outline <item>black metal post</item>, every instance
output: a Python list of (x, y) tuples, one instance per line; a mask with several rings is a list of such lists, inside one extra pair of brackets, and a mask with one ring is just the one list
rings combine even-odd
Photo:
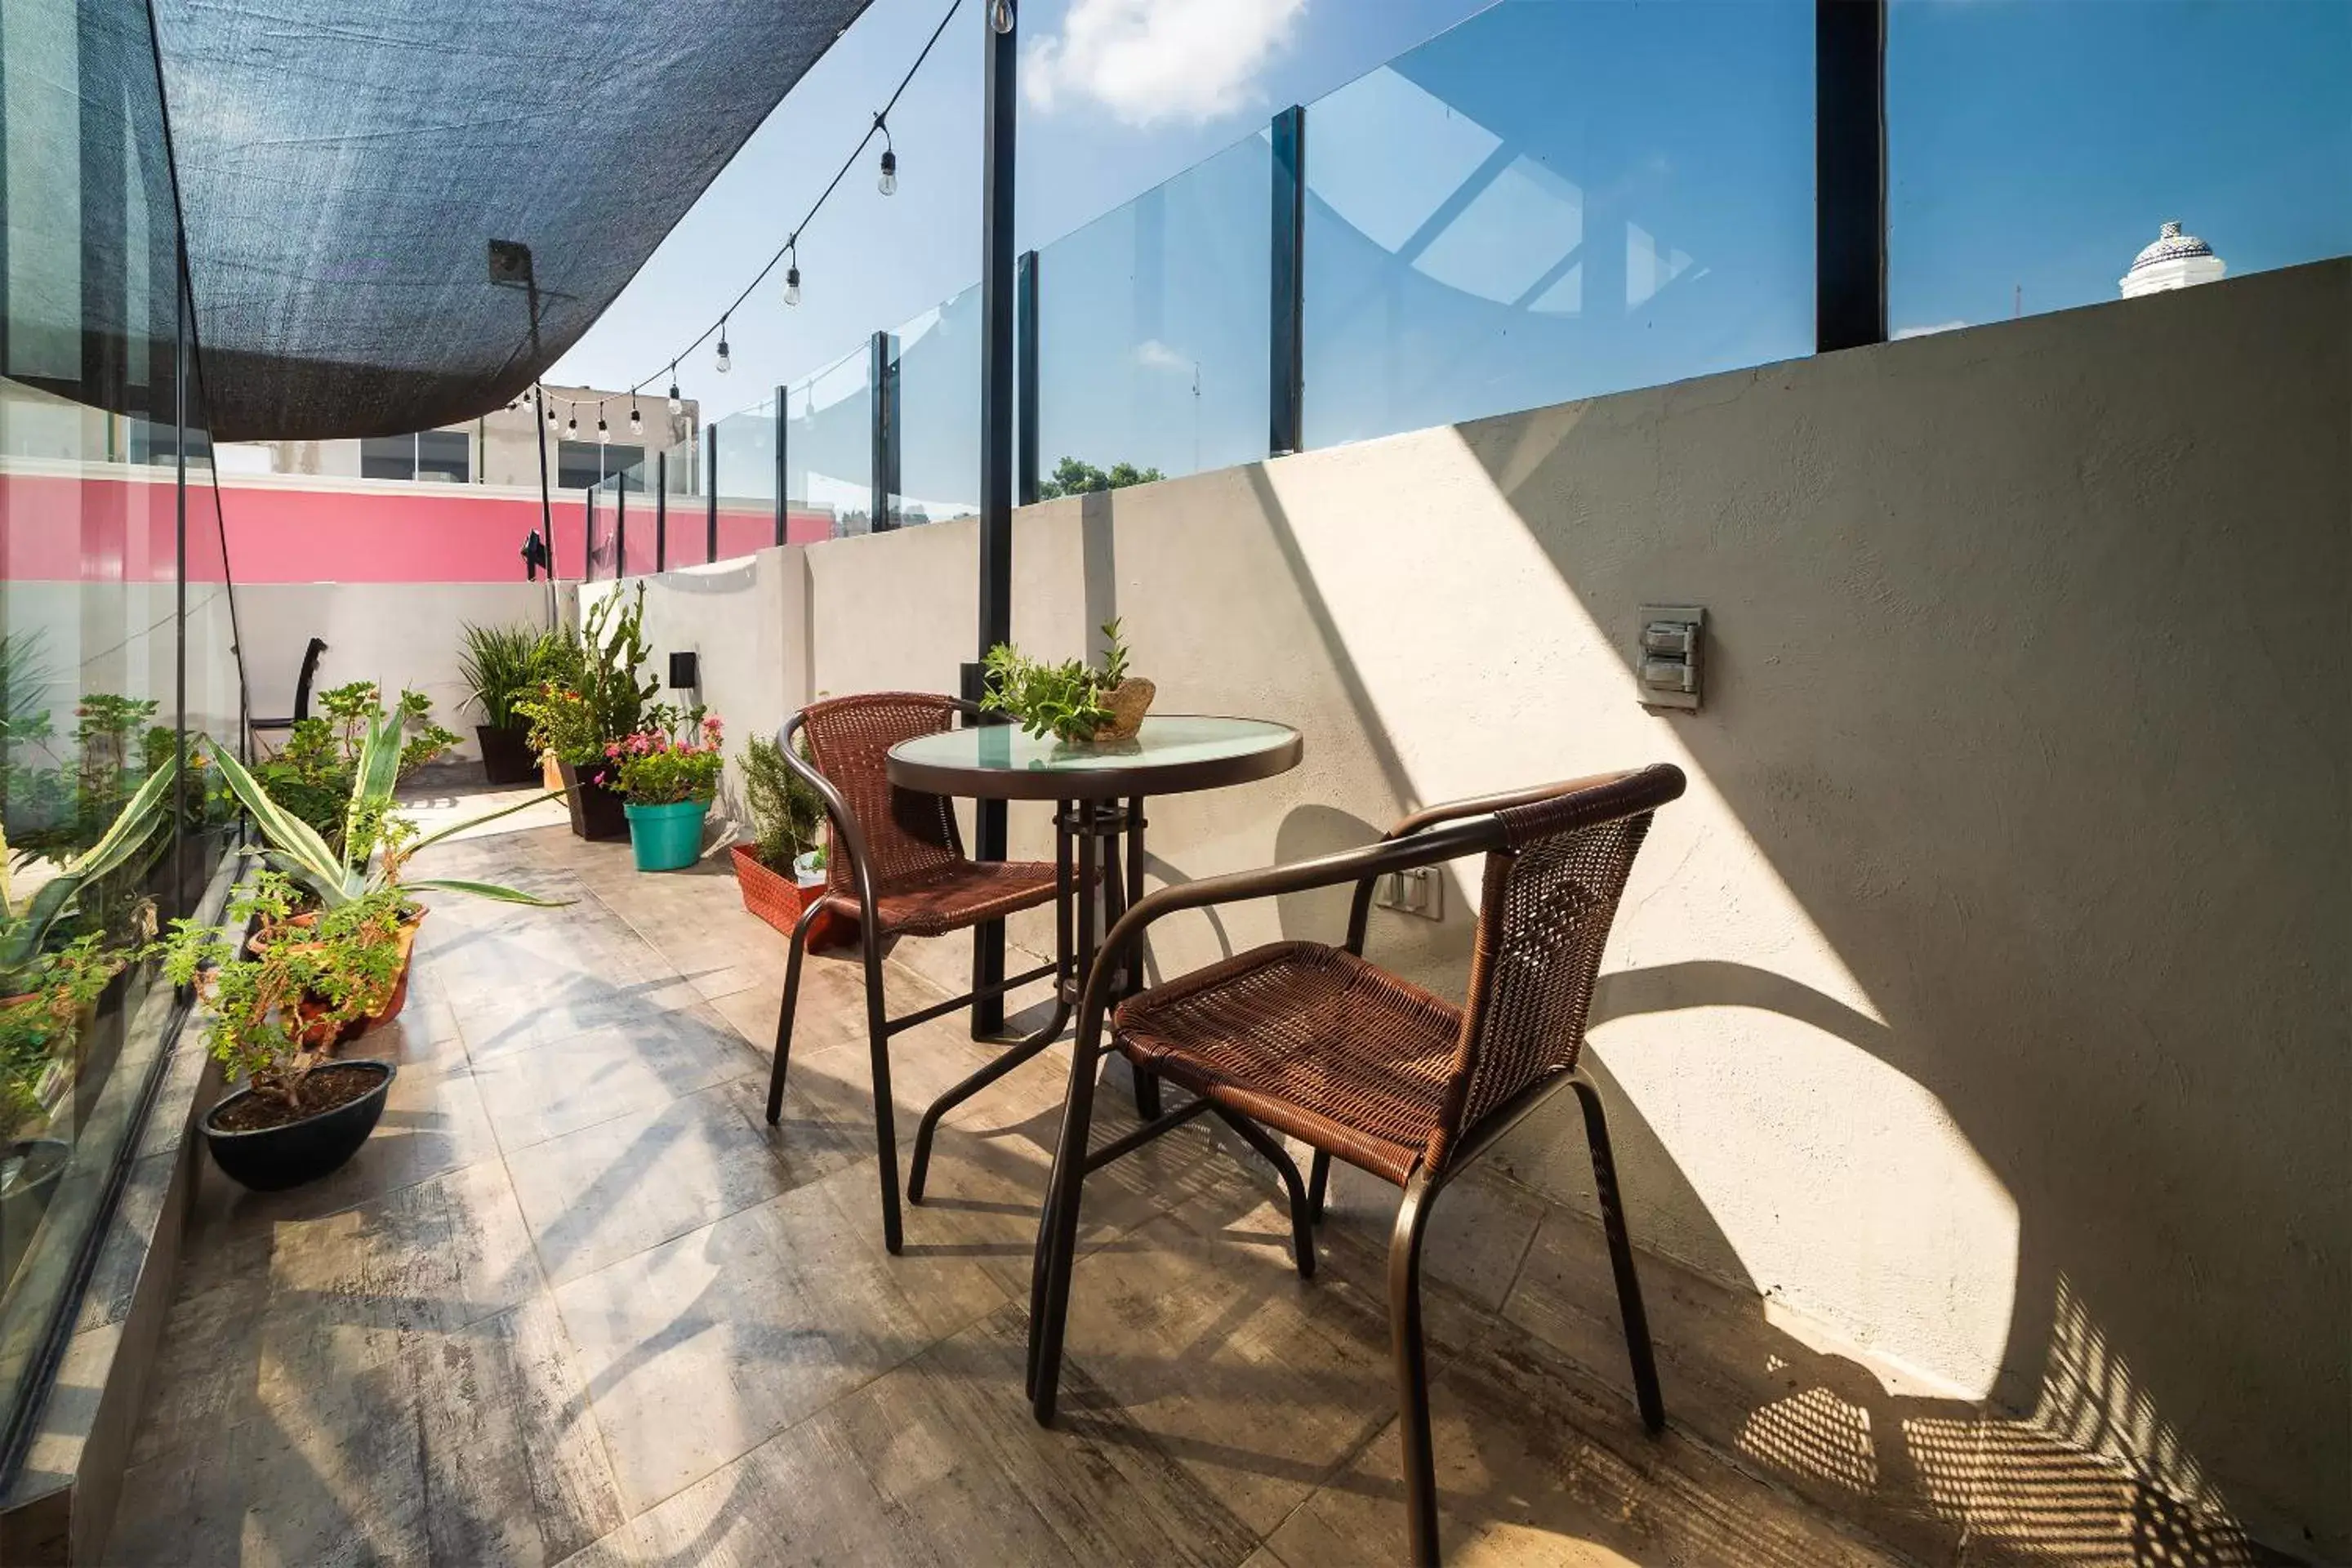
[(626, 479), (625, 473), (614, 476), (612, 481), (615, 501), (614, 571), (614, 575), (615, 582), (626, 575), (625, 543), (625, 510)]
[(772, 438), (774, 468), (774, 525), (773, 544), (780, 546), (787, 542), (788, 531), (786, 416), (788, 388), (779, 384), (774, 391), (775, 416)]
[[(1012, 512), (1014, 476), (1015, 176), (1018, 36), (1016, 25), (1001, 33), (984, 21), (984, 127), (982, 176), (982, 439), (977, 656), (1012, 639)], [(998, 984), (1006, 972), (1003, 922), (984, 922), (974, 930), (973, 982), (976, 990)], [(982, 801), (976, 807), (975, 855), (982, 860), (1002, 860), (1008, 847), (1004, 803)], [(974, 1005), (973, 1034), (994, 1035), (1003, 1027), (1003, 1001), (999, 997)], [(962, 673), (967, 692), (980, 686), (980, 668), (974, 663)]]
[(1269, 456), (1278, 456), (1303, 449), (1303, 258), (1306, 182), (1306, 126), (1304, 108), (1295, 105), (1276, 114), (1271, 122), (1272, 177)]
[(656, 569), (657, 573), (667, 570), (667, 449), (656, 453), (655, 515), (656, 533)]
[(1017, 452), (1015, 469), (1015, 495), (1018, 505), (1032, 505), (1037, 500), (1040, 474), (1039, 389), (1038, 252), (1032, 250), (1021, 253), (1016, 263), (1016, 357)]
[(718, 500), (719, 492), (718, 428), (714, 425), (704, 427), (706, 468), (706, 563), (717, 561), (719, 551)]
[(532, 411), (537, 438), (542, 503), (542, 532), (548, 556), (550, 628), (553, 629), (557, 621), (560, 593), (556, 586), (558, 555), (553, 527), (547, 448), (547, 405), (544, 384), (535, 383)]
[(583, 582), (593, 581), (593, 540), (595, 519), (595, 487), (592, 485), (583, 493)]
[(1816, 0), (1816, 89), (1817, 351), (1826, 352), (1886, 342), (1888, 330), (1885, 258), (1886, 192), (1884, 61), (1887, 16), (1885, 0)]
[(870, 530), (877, 532), (898, 528), (903, 510), (900, 506), (899, 425), (902, 410), (898, 394), (898, 342), (888, 331), (876, 331), (871, 340), (869, 360), (870, 414)]

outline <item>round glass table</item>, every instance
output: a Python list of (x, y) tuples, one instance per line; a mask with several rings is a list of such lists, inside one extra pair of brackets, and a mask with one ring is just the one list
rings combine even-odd
[[(1060, 973), (1052, 1019), (1029, 1039), (1045, 1041), (1058, 1035), (1088, 978), (1100, 940), (1143, 891), (1146, 797), (1225, 787), (1276, 776), (1297, 765), (1304, 750), (1300, 735), (1286, 725), (1255, 719), (1197, 715), (1146, 716), (1132, 741), (1073, 743), (1029, 735), (1011, 724), (987, 724), (926, 734), (900, 742), (887, 753), (887, 774), (893, 786), (930, 795), (984, 799), (1055, 801), (1057, 899), (1056, 964)], [(1148, 1118), (1158, 1115), (1157, 1080), (1139, 1073), (1136, 1082), (1137, 1108)], [(1133, 990), (1137, 975), (1121, 976), (1113, 996)]]

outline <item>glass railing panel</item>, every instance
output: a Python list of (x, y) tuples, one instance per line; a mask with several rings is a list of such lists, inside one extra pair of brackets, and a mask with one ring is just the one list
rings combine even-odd
[(1813, 5), (1801, 0), (1571, 5), (1507, 0), (1308, 106), (1304, 284), (1304, 419), (1307, 445), (1319, 447), (1808, 354), (1813, 333)]
[(784, 425), (789, 542), (804, 542), (870, 531), (872, 509), (872, 395), (869, 345), (861, 346), (814, 374), (789, 387)]
[(644, 458), (624, 469), (617, 484), (615, 527), (616, 546), (622, 560), (621, 571), (624, 575), (640, 575), (656, 571), (657, 531), (662, 520), (656, 510), (654, 462)]
[(977, 514), (980, 503), (982, 353), (981, 290), (977, 284), (903, 325), (893, 335), (893, 383), (887, 389), (898, 434), (898, 470), (890, 486), (892, 520), (901, 527)]
[(1268, 433), (1270, 152), (1265, 138), (1253, 136), (1044, 248), (1039, 257), (1039, 458), (1045, 493), (1095, 487), (1097, 479), (1182, 475), (1263, 458)]
[(2210, 5), (2199, 0), (2114, 0), (2095, 5), (1963, 5), (1898, 0), (1890, 8), (1885, 63), (1889, 195), (1888, 281), (1891, 331), (1906, 337), (2352, 254), (2352, 7), (2339, 3)]
[(706, 436), (717, 454), (718, 560), (747, 554), (774, 543), (776, 412), (772, 397), (746, 411), (728, 416), (712, 426)]

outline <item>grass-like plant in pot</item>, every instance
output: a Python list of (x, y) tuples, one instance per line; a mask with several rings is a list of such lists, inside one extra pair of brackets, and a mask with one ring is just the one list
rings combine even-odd
[(642, 731), (660, 688), (657, 677), (640, 673), (651, 656), (643, 636), (644, 584), (639, 583), (633, 595), (609, 594), (588, 609), (578, 642), (565, 645), (554, 657), (563, 669), (542, 679), (536, 692), (515, 702), (516, 710), (530, 721), (533, 747), (557, 759), (570, 805), (574, 833), (588, 839), (618, 839), (629, 832), (620, 796), (595, 782), (607, 747)]
[(822, 797), (786, 765), (782, 751), (772, 739), (754, 736), (740, 757), (745, 804), (753, 823), (754, 839), (730, 847), (745, 909), (788, 936), (810, 900), (822, 894), (827, 879), (823, 836), (826, 819)]
[(1007, 713), (1029, 734), (1076, 744), (1133, 740), (1156, 692), (1152, 682), (1129, 674), (1129, 651), (1123, 640), (1120, 618), (1114, 617), (1100, 627), (1108, 644), (1102, 665), (1097, 668), (1078, 658), (1050, 664), (1024, 656), (1009, 644), (1000, 644), (990, 650), (984, 662), (987, 684), (981, 702), (984, 709)]
[(282, 1190), (325, 1175), (349, 1160), (373, 1131), (396, 1069), (390, 1061), (331, 1059), (335, 1046), (373, 1014), (381, 1014), (405, 975), (404, 929), (412, 929), (411, 908), (398, 884), (378, 887), (304, 921), (296, 915), (297, 886), (289, 875), (264, 868), (241, 886), (229, 907), (232, 922), (249, 921), (254, 929), (242, 949), (221, 931), (180, 919), (164, 945), (164, 973), (174, 984), (194, 986), (208, 1007), (205, 1043), (241, 1086), (213, 1106), (202, 1121), (209, 1150), (226, 1174), (257, 1191)]
[(720, 720), (698, 709), (684, 713), (664, 706), (649, 716), (648, 727), (609, 745), (597, 782), (623, 796), (635, 866), (640, 872), (677, 869), (693, 864), (699, 853), (705, 820), (723, 769)]
[(497, 784), (530, 783), (540, 774), (537, 754), (530, 746), (529, 721), (516, 709), (517, 700), (529, 698), (553, 671), (560, 639), (556, 635), (527, 626), (487, 626), (469, 625), (463, 627), (460, 670), (484, 721), (476, 728), (487, 782)]

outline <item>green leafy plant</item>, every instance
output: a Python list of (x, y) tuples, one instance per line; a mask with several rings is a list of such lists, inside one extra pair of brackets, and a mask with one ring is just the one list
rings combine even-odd
[(185, 919), (175, 921), (163, 947), (164, 973), (174, 984), (194, 986), (212, 1010), (205, 1038), (212, 1053), (257, 1093), (298, 1116), (304, 1111), (303, 1083), (326, 1058), (345, 1026), (384, 1006), (397, 984), (402, 962), (401, 928), (407, 910), (399, 887), (381, 887), (297, 924), (295, 882), (279, 872), (262, 869), (240, 888), (228, 907), (233, 923), (253, 922), (254, 931), (241, 951), (215, 928)]
[(12, 1135), (47, 1114), (58, 1084), (70, 1071), (64, 1059), (108, 984), (143, 952), (143, 945), (110, 945), (100, 932), (89, 932), (39, 960), (37, 989), (0, 1005), (0, 1136)]
[(549, 633), (525, 626), (488, 627), (470, 625), (463, 626), (460, 671), (488, 727), (510, 729), (521, 721), (515, 709), (516, 700), (528, 696), (548, 674), (552, 654), (551, 645), (562, 640)]
[[(336, 844), (279, 801), (224, 747), (209, 747), (211, 761), (268, 844), (268, 859), (302, 886), (330, 912), (401, 884), (407, 858), (428, 845), (551, 797), (544, 793), (420, 837), (415, 825), (398, 811), (394, 796), (405, 750), (402, 741), (404, 709), (379, 714), (362, 734)], [(497, 884), (446, 879), (407, 881), (409, 889), (448, 890), (514, 903), (544, 906), (561, 903)]]
[(441, 756), (457, 742), (458, 737), (433, 721), (430, 700), (415, 690), (404, 690), (388, 710), (375, 683), (361, 681), (332, 689), (319, 696), (323, 713), (297, 722), (283, 747), (273, 756), (256, 763), (254, 773), (276, 802), (303, 821), (332, 847), (339, 847), (365, 738), (389, 719), (400, 729), (396, 782)]
[(1128, 677), (1129, 653), (1121, 635), (1119, 619), (1115, 617), (1101, 627), (1108, 644), (1103, 664), (1098, 669), (1077, 658), (1050, 664), (1031, 658), (1006, 643), (992, 647), (984, 661), (987, 685), (981, 702), (983, 709), (1007, 713), (1028, 733), (1041, 737), (1050, 734), (1071, 744), (1089, 741), (1114, 717), (1105, 700)]
[(798, 857), (815, 849), (821, 853), (821, 834), (826, 819), (822, 797), (788, 766), (782, 748), (772, 739), (755, 737), (747, 743), (741, 761), (745, 803), (754, 824), (756, 856), (772, 869), (789, 876)]
[(154, 845), (169, 804), (174, 771), (167, 765), (149, 774), (88, 849), (65, 860), (21, 903), (15, 898), (5, 836), (0, 836), (0, 995), (37, 989), (58, 921), (96, 884), (134, 861)]
[(606, 746), (604, 766), (596, 780), (638, 806), (713, 799), (723, 767), (720, 720), (697, 710), (688, 713), (663, 706), (649, 716), (649, 727)]
[(549, 651), (548, 667), (534, 694), (517, 700), (514, 710), (530, 721), (531, 744), (541, 752), (582, 768), (601, 761), (604, 748), (643, 730), (660, 688), (657, 677), (639, 673), (651, 657), (643, 635), (644, 584), (638, 583), (632, 595), (608, 594), (589, 609), (578, 642)]
[(1039, 500), (1105, 491), (1164, 479), (1164, 474), (1156, 468), (1139, 468), (1130, 463), (1120, 460), (1106, 470), (1068, 455), (1062, 458), (1050, 477), (1041, 480), (1036, 488)]

